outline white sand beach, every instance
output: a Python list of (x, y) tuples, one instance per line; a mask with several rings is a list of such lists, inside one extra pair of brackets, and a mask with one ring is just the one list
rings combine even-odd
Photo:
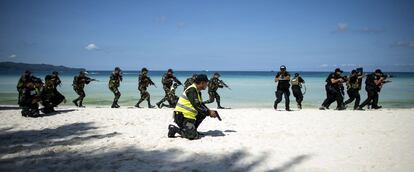
[(198, 130), (206, 135), (202, 139), (191, 141), (180, 138), (167, 138), (167, 125), (172, 122), (172, 109), (143, 109), (125, 108), (117, 109), (89, 107), (82, 109), (64, 107), (56, 109), (61, 112), (38, 118), (23, 118), (18, 109), (3, 107), (0, 111), (0, 171), (275, 171), (279, 172), (286, 171), (314, 172), (363, 171), (387, 172), (394, 171), (414, 171), (414, 109), (385, 109), (377, 111), (321, 111), (314, 109), (290, 112), (276, 111), (269, 109), (238, 109), (220, 110), (223, 121), (207, 118)]

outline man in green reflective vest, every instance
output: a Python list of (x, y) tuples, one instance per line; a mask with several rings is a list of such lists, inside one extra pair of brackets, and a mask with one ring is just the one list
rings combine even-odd
[(188, 87), (180, 97), (175, 108), (174, 113), (174, 121), (178, 126), (173, 125), (169, 125), (168, 130), (169, 128), (168, 137), (172, 139), (175, 135), (177, 133), (183, 137), (191, 140), (199, 138), (199, 133), (197, 132), (197, 128), (206, 117), (207, 116), (213, 117), (213, 118), (217, 117), (217, 111), (209, 110), (205, 105), (202, 100), (201, 91), (206, 89), (209, 81), (207, 75), (201, 74), (197, 75), (192, 85)]

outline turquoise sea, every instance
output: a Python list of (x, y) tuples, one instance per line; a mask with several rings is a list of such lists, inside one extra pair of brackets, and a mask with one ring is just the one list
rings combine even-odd
[[(221, 71), (221, 79), (227, 83), (231, 88), (231, 90), (224, 88), (218, 91), (221, 96), (223, 106), (235, 108), (253, 108), (257, 107), (264, 108), (271, 108), (275, 99), (275, 93), (276, 85), (274, 81), (275, 72), (237, 71)], [(414, 73), (387, 73), (393, 76), (391, 83), (387, 83), (383, 88), (380, 94), (380, 104), (386, 108), (414, 108)], [(86, 97), (84, 101), (84, 105), (89, 106), (110, 106), (114, 95), (108, 89), (107, 84), (111, 71), (89, 71), (89, 77), (99, 80), (99, 82), (93, 82), (85, 87)], [(306, 91), (303, 104), (305, 108), (315, 108), (319, 107), (325, 97), (324, 82), (329, 72), (300, 72), (306, 83)], [(134, 71), (123, 71), (124, 78), (120, 88), (122, 94), (120, 101), (120, 106), (134, 106), (140, 96), (137, 89), (138, 77), (138, 72)], [(0, 105), (15, 105), (17, 101), (17, 96), (16, 85), (21, 73), (4, 73), (0, 75)], [(72, 106), (71, 100), (77, 97), (76, 93), (72, 89), (72, 83), (73, 77), (78, 72), (61, 73), (62, 85), (59, 89), (66, 97), (69, 101), (62, 106)], [(148, 88), (151, 95), (152, 104), (154, 104), (162, 98), (163, 92), (161, 82), (161, 77), (164, 71), (150, 71), (149, 75), (156, 84), (158, 88), (152, 87)], [(194, 73), (205, 73), (210, 77), (213, 72), (187, 71), (178, 71), (174, 73), (182, 83)], [(33, 72), (34, 75), (43, 79), (47, 72)], [(291, 94), (291, 107), (296, 107), (296, 102)], [(361, 90), (362, 101), (366, 98), (366, 94), (365, 89)], [(181, 85), (177, 91), (177, 95), (182, 93), (183, 88)], [(208, 94), (204, 90), (203, 98), (208, 100)], [(217, 107), (215, 102), (209, 105), (211, 107)], [(142, 105), (146, 106), (145, 101)], [(290, 72), (292, 75), (296, 72)]]

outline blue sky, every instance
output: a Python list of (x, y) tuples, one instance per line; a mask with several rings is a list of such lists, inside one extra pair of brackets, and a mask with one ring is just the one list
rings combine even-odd
[(379, 67), (389, 71), (414, 71), (414, 7), (414, 1), (383, 0), (310, 1), (283, 1), (259, 0), (255, 1), (207, 0), (195, 0), (189, 1), (173, 0), (159, 1), (155, 0), (145, 1), (114, 1), (93, 0), (47, 1), (1, 0), (0, 5), (0, 61), (9, 61), (33, 63), (44, 63), (86, 68), (90, 70), (109, 70), (116, 66), (129, 70), (136, 70), (144, 66), (154, 70), (163, 70), (169, 68), (180, 70), (275, 70), (283, 63), (291, 70), (310, 71), (327, 71), (339, 66), (347, 70), (361, 65), (370, 70)]

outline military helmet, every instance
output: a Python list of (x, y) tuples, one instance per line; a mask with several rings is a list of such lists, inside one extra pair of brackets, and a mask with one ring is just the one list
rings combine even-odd
[(335, 70), (335, 74), (337, 72), (343, 73), (343, 72), (340, 68), (336, 68)]
[(382, 69), (377, 69), (376, 68), (375, 73), (383, 74), (381, 70)]
[(29, 70), (27, 70), (23, 73), (26, 75), (31, 75), (33, 73)]
[(352, 69), (351, 74), (356, 74), (357, 72), (357, 70), (353, 70)]
[(286, 70), (286, 66), (285, 65), (281, 65), (280, 68), (282, 70)]
[(173, 73), (173, 70), (172, 69), (168, 69), (167, 72)]
[(148, 69), (144, 67), (144, 68), (141, 69), (141, 72), (145, 72), (144, 71), (148, 72)]
[(120, 67), (115, 67), (115, 71), (121, 71)]

